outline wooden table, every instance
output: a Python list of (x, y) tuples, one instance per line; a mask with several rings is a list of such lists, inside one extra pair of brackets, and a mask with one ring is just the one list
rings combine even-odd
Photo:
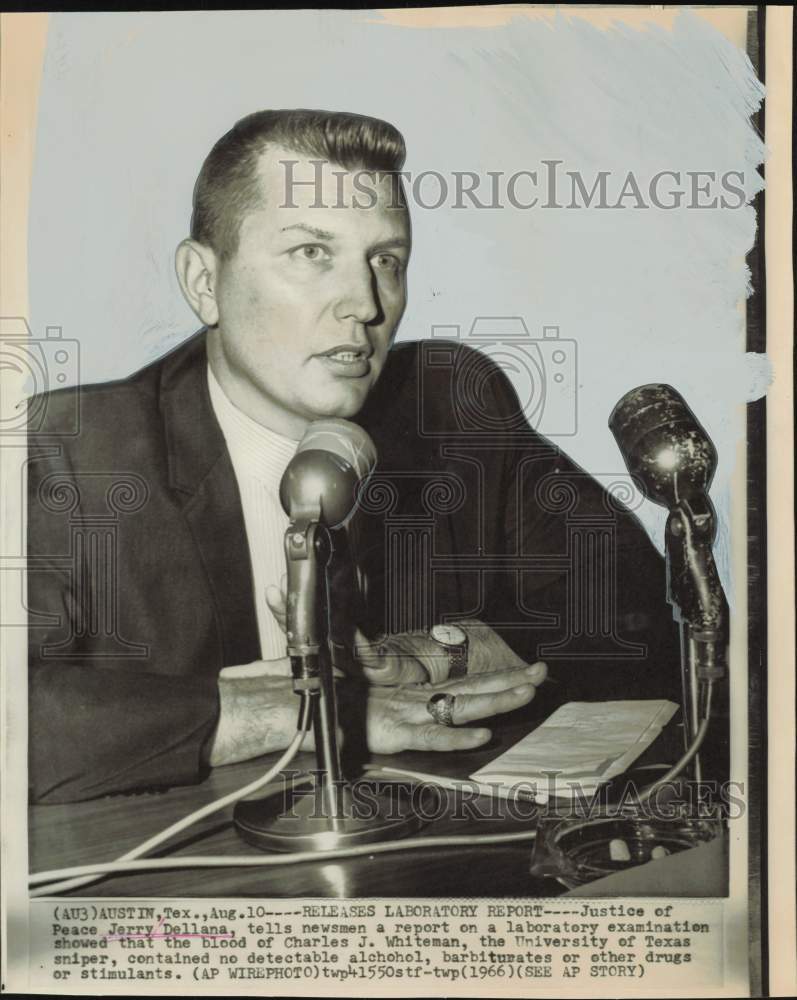
[[(340, 860), (327, 859), (272, 869), (201, 868), (132, 873), (105, 878), (73, 894), (99, 896), (160, 896), (329, 897), (536, 897), (559, 895), (564, 889), (553, 879), (534, 879), (529, 872), (533, 840), (520, 843), (443, 849), (435, 848)], [(272, 756), (214, 770), (202, 784), (155, 793), (112, 796), (84, 803), (32, 806), (29, 817), (30, 863), (33, 872), (114, 859), (194, 809), (254, 780), (277, 758)], [(459, 754), (407, 753), (373, 759), (377, 763), (463, 778), (505, 750), (554, 710), (542, 697), (523, 710), (493, 721), (494, 739), (488, 747)], [(498, 799), (474, 799), (459, 817), (452, 797), (449, 811), (432, 822), (421, 832), (430, 836), (534, 829), (536, 818), (514, 816)], [(240, 839), (232, 823), (231, 806), (186, 830), (155, 855), (229, 855), (257, 853)], [(647, 752), (643, 760), (671, 761), (677, 753), (679, 733), (672, 723)], [(302, 754), (293, 763), (293, 769), (313, 769), (315, 761), (312, 755)], [(497, 819), (483, 815), (498, 804), (503, 806)], [(644, 780), (649, 781), (660, 773), (647, 771)]]

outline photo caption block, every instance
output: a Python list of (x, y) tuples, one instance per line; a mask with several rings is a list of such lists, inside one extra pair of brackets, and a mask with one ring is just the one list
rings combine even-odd
[(363, 981), (376, 993), (446, 991), (469, 993), (491, 984), (502, 992), (528, 992), (558, 983), (576, 990), (647, 984), (688, 991), (723, 984), (723, 900), (646, 899), (629, 901), (562, 899), (547, 900), (401, 901), (185, 901), (139, 900), (116, 903), (102, 900), (35, 901), (31, 906), (31, 987), (38, 990), (57, 983), (77, 992), (158, 992), (168, 981), (170, 993), (243, 989), (251, 993), (300, 993), (312, 982), (314, 991), (325, 993)]

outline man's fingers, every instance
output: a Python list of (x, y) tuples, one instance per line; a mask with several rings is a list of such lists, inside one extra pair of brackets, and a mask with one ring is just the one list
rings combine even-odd
[(480, 674), (457, 681), (446, 683), (443, 689), (453, 694), (478, 694), (502, 691), (525, 684), (540, 685), (548, 672), (545, 663), (536, 663), (532, 665)]
[(512, 711), (521, 707), (531, 701), (535, 693), (535, 686), (528, 684), (497, 693), (470, 695), (457, 695), (452, 709), (452, 722), (457, 725)]
[(267, 661), (259, 660), (243, 665), (223, 667), (219, 674), (219, 678), (235, 679), (267, 676), (274, 677), (291, 677), (290, 660), (285, 657), (279, 659)]
[(371, 641), (362, 633), (360, 629), (356, 627), (354, 641), (354, 654), (361, 666), (376, 670), (383, 670), (389, 667), (400, 667), (412, 658), (405, 655), (392, 644), (384, 641)]
[(267, 603), (271, 611), (281, 628), (285, 631), (287, 623), (287, 612), (285, 595), (277, 586), (271, 585), (266, 588), (266, 597)]
[(362, 674), (369, 683), (375, 685), (412, 684), (421, 683), (426, 680), (426, 674), (424, 668), (419, 664), (410, 661), (398, 663), (394, 662), (377, 667), (365, 667), (361, 665)]
[(357, 661), (366, 679), (373, 684), (416, 684), (424, 682), (427, 678), (425, 668), (419, 663), (411, 658), (391, 657), (367, 667), (358, 657)]
[(423, 665), (414, 658), (391, 649), (385, 644), (377, 642), (370, 642), (358, 628), (355, 632), (354, 654), (357, 663), (370, 683), (376, 684), (395, 683), (421, 683), (429, 678)]
[(465, 750), (483, 745), (491, 739), (491, 730), (484, 728), (466, 728), (458, 729), (446, 727), (435, 723), (431, 723), (427, 725), (405, 725), (402, 729), (402, 733), (405, 737), (405, 750), (427, 750), (442, 751)]
[[(507, 690), (476, 694), (456, 694), (452, 691), (446, 692), (454, 696), (451, 720), (454, 725), (460, 725), (515, 710), (530, 702), (534, 696), (536, 690), (533, 684), (523, 684)], [(407, 712), (409, 720), (419, 724), (429, 718), (428, 698), (422, 702), (416, 701), (414, 707)]]
[(539, 685), (546, 679), (548, 671), (547, 664), (543, 661), (538, 661), (530, 665), (530, 672), (534, 678), (533, 683)]
[(384, 668), (388, 664), (387, 647), (379, 642), (372, 642), (362, 633), (360, 629), (356, 627), (354, 641), (354, 653), (357, 660), (362, 666), (378, 669)]

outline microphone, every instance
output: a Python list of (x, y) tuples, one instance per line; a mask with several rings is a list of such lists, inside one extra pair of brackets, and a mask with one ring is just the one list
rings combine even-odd
[[(630, 472), (637, 479), (646, 497), (670, 510), (665, 531), (668, 577), (668, 599), (676, 611), (676, 618), (690, 626), (697, 635), (714, 640), (721, 629), (725, 615), (726, 603), (712, 551), (716, 528), (715, 510), (707, 493), (716, 468), (717, 453), (708, 435), (682, 397), (673, 387), (665, 384), (650, 384), (631, 390), (619, 401), (610, 415), (609, 424)], [(711, 667), (707, 672), (719, 677)]]
[(706, 496), (717, 465), (717, 453), (708, 435), (680, 394), (668, 384), (649, 384), (631, 390), (616, 404), (609, 418), (609, 425), (631, 474), (638, 479), (646, 498), (671, 510), (680, 502)]
[(303, 683), (319, 676), (318, 656), (324, 655), (327, 608), (327, 589), (326, 574), (332, 551), (330, 529), (343, 525), (350, 517), (357, 505), (358, 492), (376, 464), (376, 449), (369, 435), (357, 425), (343, 419), (332, 418), (311, 422), (283, 475), (280, 486), (280, 500), (291, 521), (285, 534), (287, 581), (287, 649), (295, 681)]
[(426, 820), (412, 799), (376, 791), (369, 803), (369, 815), (362, 814), (351, 785), (344, 779), (337, 742), (337, 704), (329, 642), (329, 587), (328, 570), (332, 552), (331, 529), (344, 525), (355, 510), (360, 489), (376, 465), (376, 449), (369, 435), (359, 426), (342, 419), (332, 418), (310, 423), (280, 482), (280, 500), (290, 520), (285, 537), (287, 580), (286, 637), (294, 690), (302, 699), (298, 725), (301, 732), (308, 715), (312, 716), (316, 749), (315, 787), (310, 794), (293, 795), (281, 808), (273, 795), (260, 800), (242, 799), (235, 805), (234, 822), (243, 839), (261, 849), (286, 851), (307, 850), (324, 851), (403, 836), (418, 830)]
[(283, 475), (280, 486), (280, 500), (285, 511), (293, 521), (307, 519), (320, 520), (330, 528), (338, 527), (348, 520), (356, 506), (358, 488), (368, 479), (376, 464), (377, 457), (375, 445), (367, 432), (352, 422), (336, 418), (313, 421), (308, 427)]
[[(694, 637), (710, 642), (714, 653), (724, 624), (727, 605), (712, 552), (716, 528), (715, 510), (707, 493), (716, 468), (717, 453), (708, 435), (682, 397), (673, 387), (665, 384), (650, 384), (631, 390), (616, 405), (610, 416), (609, 425), (631, 473), (637, 479), (646, 497), (670, 510), (665, 531), (667, 566), (668, 601), (674, 606), (676, 619), (689, 626)], [(705, 662), (700, 667), (703, 679), (721, 677), (721, 664)]]
[(638, 481), (646, 498), (669, 509), (665, 532), (667, 597), (681, 631), (681, 664), (684, 702), (685, 738), (693, 740), (694, 774), (699, 781), (702, 771), (697, 751), (708, 720), (709, 693), (714, 682), (725, 676), (727, 657), (727, 603), (711, 549), (716, 531), (715, 511), (707, 493), (717, 465), (717, 452), (710, 438), (681, 395), (669, 384), (646, 384), (630, 391), (615, 405), (608, 422), (631, 475)]

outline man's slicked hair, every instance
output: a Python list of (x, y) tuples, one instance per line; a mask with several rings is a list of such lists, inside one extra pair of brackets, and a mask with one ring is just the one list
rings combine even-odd
[(392, 125), (379, 119), (343, 112), (292, 109), (258, 111), (240, 120), (216, 143), (203, 164), (194, 189), (190, 237), (210, 247), (223, 259), (232, 256), (237, 250), (240, 225), (246, 215), (263, 202), (257, 169), (259, 157), (268, 146), (279, 146), (308, 158), (328, 161), (347, 170), (360, 169), (371, 171), (397, 172), (402, 169), (405, 157), (405, 144), (402, 134)]

